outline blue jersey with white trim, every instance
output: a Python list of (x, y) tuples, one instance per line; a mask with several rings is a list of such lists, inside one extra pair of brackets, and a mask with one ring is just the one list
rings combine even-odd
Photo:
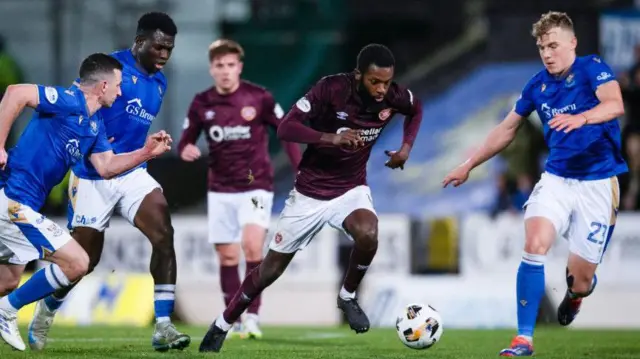
[(84, 94), (75, 86), (68, 88), (38, 86), (39, 102), (33, 116), (16, 145), (8, 153), (8, 162), (4, 171), (0, 171), (0, 188), (4, 188), (7, 197), (37, 211), (42, 207), (51, 189), (62, 181), (70, 168), (75, 164), (87, 161), (90, 154), (111, 151), (111, 146), (107, 139), (103, 122), (98, 114), (88, 115)]
[[(160, 110), (167, 85), (165, 76), (160, 72), (149, 75), (139, 68), (134, 57), (129, 49), (113, 52), (111, 56), (119, 60), (123, 65), (121, 90), (122, 94), (110, 108), (104, 108), (99, 111), (103, 118), (106, 129), (107, 137), (113, 141), (111, 144), (115, 154), (133, 151), (143, 147), (150, 127)], [(94, 180), (102, 179), (91, 163), (77, 163), (73, 170), (74, 174), (80, 178)], [(147, 167), (145, 162), (138, 167)], [(122, 174), (123, 175), (136, 169), (135, 168)]]
[(597, 87), (615, 79), (613, 71), (600, 57), (593, 55), (577, 57), (566, 76), (556, 77), (543, 70), (536, 74), (525, 86), (515, 106), (515, 112), (525, 118), (536, 109), (543, 125), (544, 137), (550, 151), (545, 166), (547, 172), (566, 178), (585, 180), (594, 180), (608, 178), (628, 171), (627, 165), (623, 158), (621, 148), (621, 131), (617, 119), (597, 124), (589, 124), (565, 134), (563, 131), (557, 131), (549, 127), (548, 122), (558, 114), (580, 114), (593, 108), (600, 103), (596, 95)]

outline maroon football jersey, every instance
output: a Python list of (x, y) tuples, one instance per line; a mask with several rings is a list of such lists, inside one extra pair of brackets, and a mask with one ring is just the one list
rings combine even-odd
[(299, 99), (281, 122), (281, 131), (290, 121), (307, 122), (312, 129), (321, 133), (339, 133), (347, 129), (358, 129), (365, 145), (354, 150), (316, 143), (310, 143), (305, 150), (300, 164), (295, 186), (300, 193), (316, 199), (326, 200), (338, 197), (354, 187), (366, 184), (366, 165), (373, 146), (382, 131), (397, 112), (405, 116), (405, 129), (403, 142), (412, 146), (418, 131), (422, 116), (422, 109), (420, 101), (414, 98), (412, 92), (392, 82), (384, 100), (380, 102), (364, 99), (358, 90), (358, 82), (352, 72), (324, 77), (305, 96)]
[(209, 152), (208, 191), (230, 193), (243, 192), (258, 189), (273, 191), (273, 172), (268, 151), (268, 134), (267, 125), (276, 127), (279, 120), (284, 114), (282, 109), (266, 89), (243, 80), (236, 91), (226, 95), (218, 93), (214, 87), (198, 94), (194, 97), (185, 120), (184, 129), (178, 147), (180, 153), (187, 144), (194, 144), (203, 130), (208, 144)]

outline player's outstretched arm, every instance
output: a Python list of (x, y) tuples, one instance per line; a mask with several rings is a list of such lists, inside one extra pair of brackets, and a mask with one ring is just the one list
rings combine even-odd
[(10, 130), (15, 120), (26, 107), (36, 108), (39, 101), (38, 85), (28, 84), (9, 85), (0, 103), (0, 148), (4, 148)]
[(443, 188), (452, 183), (456, 187), (464, 183), (467, 179), (470, 171), (474, 168), (480, 165), (496, 155), (506, 148), (514, 139), (524, 117), (512, 110), (507, 115), (503, 121), (491, 131), (485, 140), (484, 144), (466, 161), (447, 175), (443, 181)]
[(110, 179), (158, 156), (170, 150), (172, 141), (171, 136), (164, 131), (160, 131), (147, 137), (144, 147), (131, 152), (115, 155), (112, 150), (91, 154), (90, 159), (100, 176), (106, 179)]

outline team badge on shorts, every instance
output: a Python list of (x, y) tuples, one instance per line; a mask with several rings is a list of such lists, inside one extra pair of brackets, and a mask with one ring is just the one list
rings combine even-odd
[(241, 116), (247, 121), (251, 121), (255, 118), (257, 113), (255, 108), (252, 106), (246, 106), (241, 109)]
[(277, 234), (276, 232), (275, 238), (275, 240), (274, 238), (276, 244), (278, 244), (282, 242), (283, 237), (281, 233), (279, 231)]
[(391, 114), (391, 109), (388, 108), (383, 110), (379, 113), (379, 119), (382, 121), (384, 121), (388, 119)]

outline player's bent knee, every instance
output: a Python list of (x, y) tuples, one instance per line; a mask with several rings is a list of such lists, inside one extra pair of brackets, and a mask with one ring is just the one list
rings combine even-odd
[(12, 276), (8, 278), (4, 278), (3, 282), (1, 283), (0, 284), (0, 297), (3, 297), (9, 294), (13, 291), (19, 286), (20, 282), (20, 276)]
[(524, 249), (526, 253), (534, 254), (539, 255), (546, 255), (555, 238), (555, 232), (541, 231), (532, 230), (526, 234), (525, 247)]
[(236, 243), (226, 243), (224, 244), (216, 244), (215, 248), (220, 262), (220, 265), (225, 266), (233, 266), (239, 264), (240, 253), (240, 245)]
[(546, 254), (555, 240), (556, 236), (556, 226), (549, 218), (537, 216), (526, 219), (525, 224), (526, 239), (525, 240), (525, 252), (532, 254)]
[(70, 282), (74, 282), (78, 280), (88, 273), (90, 261), (89, 255), (87, 253), (76, 241), (70, 241), (64, 248), (63, 246), (64, 252), (61, 254), (57, 252), (54, 254), (58, 254), (57, 260), (55, 262)]
[(244, 253), (246, 260), (253, 262), (260, 261), (262, 258), (264, 242), (264, 238), (266, 231), (262, 227), (262, 231), (258, 232), (254, 232), (249, 235), (244, 235), (242, 243), (242, 249)]
[(79, 279), (87, 274), (89, 270), (89, 264), (90, 262), (88, 254), (82, 250), (77, 253), (78, 254), (74, 258), (69, 264), (68, 273), (65, 273), (70, 281), (75, 281)]
[(351, 233), (354, 239), (361, 248), (373, 250), (377, 248), (378, 244), (378, 230), (377, 223), (373, 224), (366, 224), (360, 225), (355, 227), (353, 233)]
[(174, 241), (173, 243), (174, 230), (171, 224), (167, 224), (165, 225), (158, 226), (158, 229), (149, 237), (151, 243), (155, 250), (165, 251), (169, 252), (174, 250)]

